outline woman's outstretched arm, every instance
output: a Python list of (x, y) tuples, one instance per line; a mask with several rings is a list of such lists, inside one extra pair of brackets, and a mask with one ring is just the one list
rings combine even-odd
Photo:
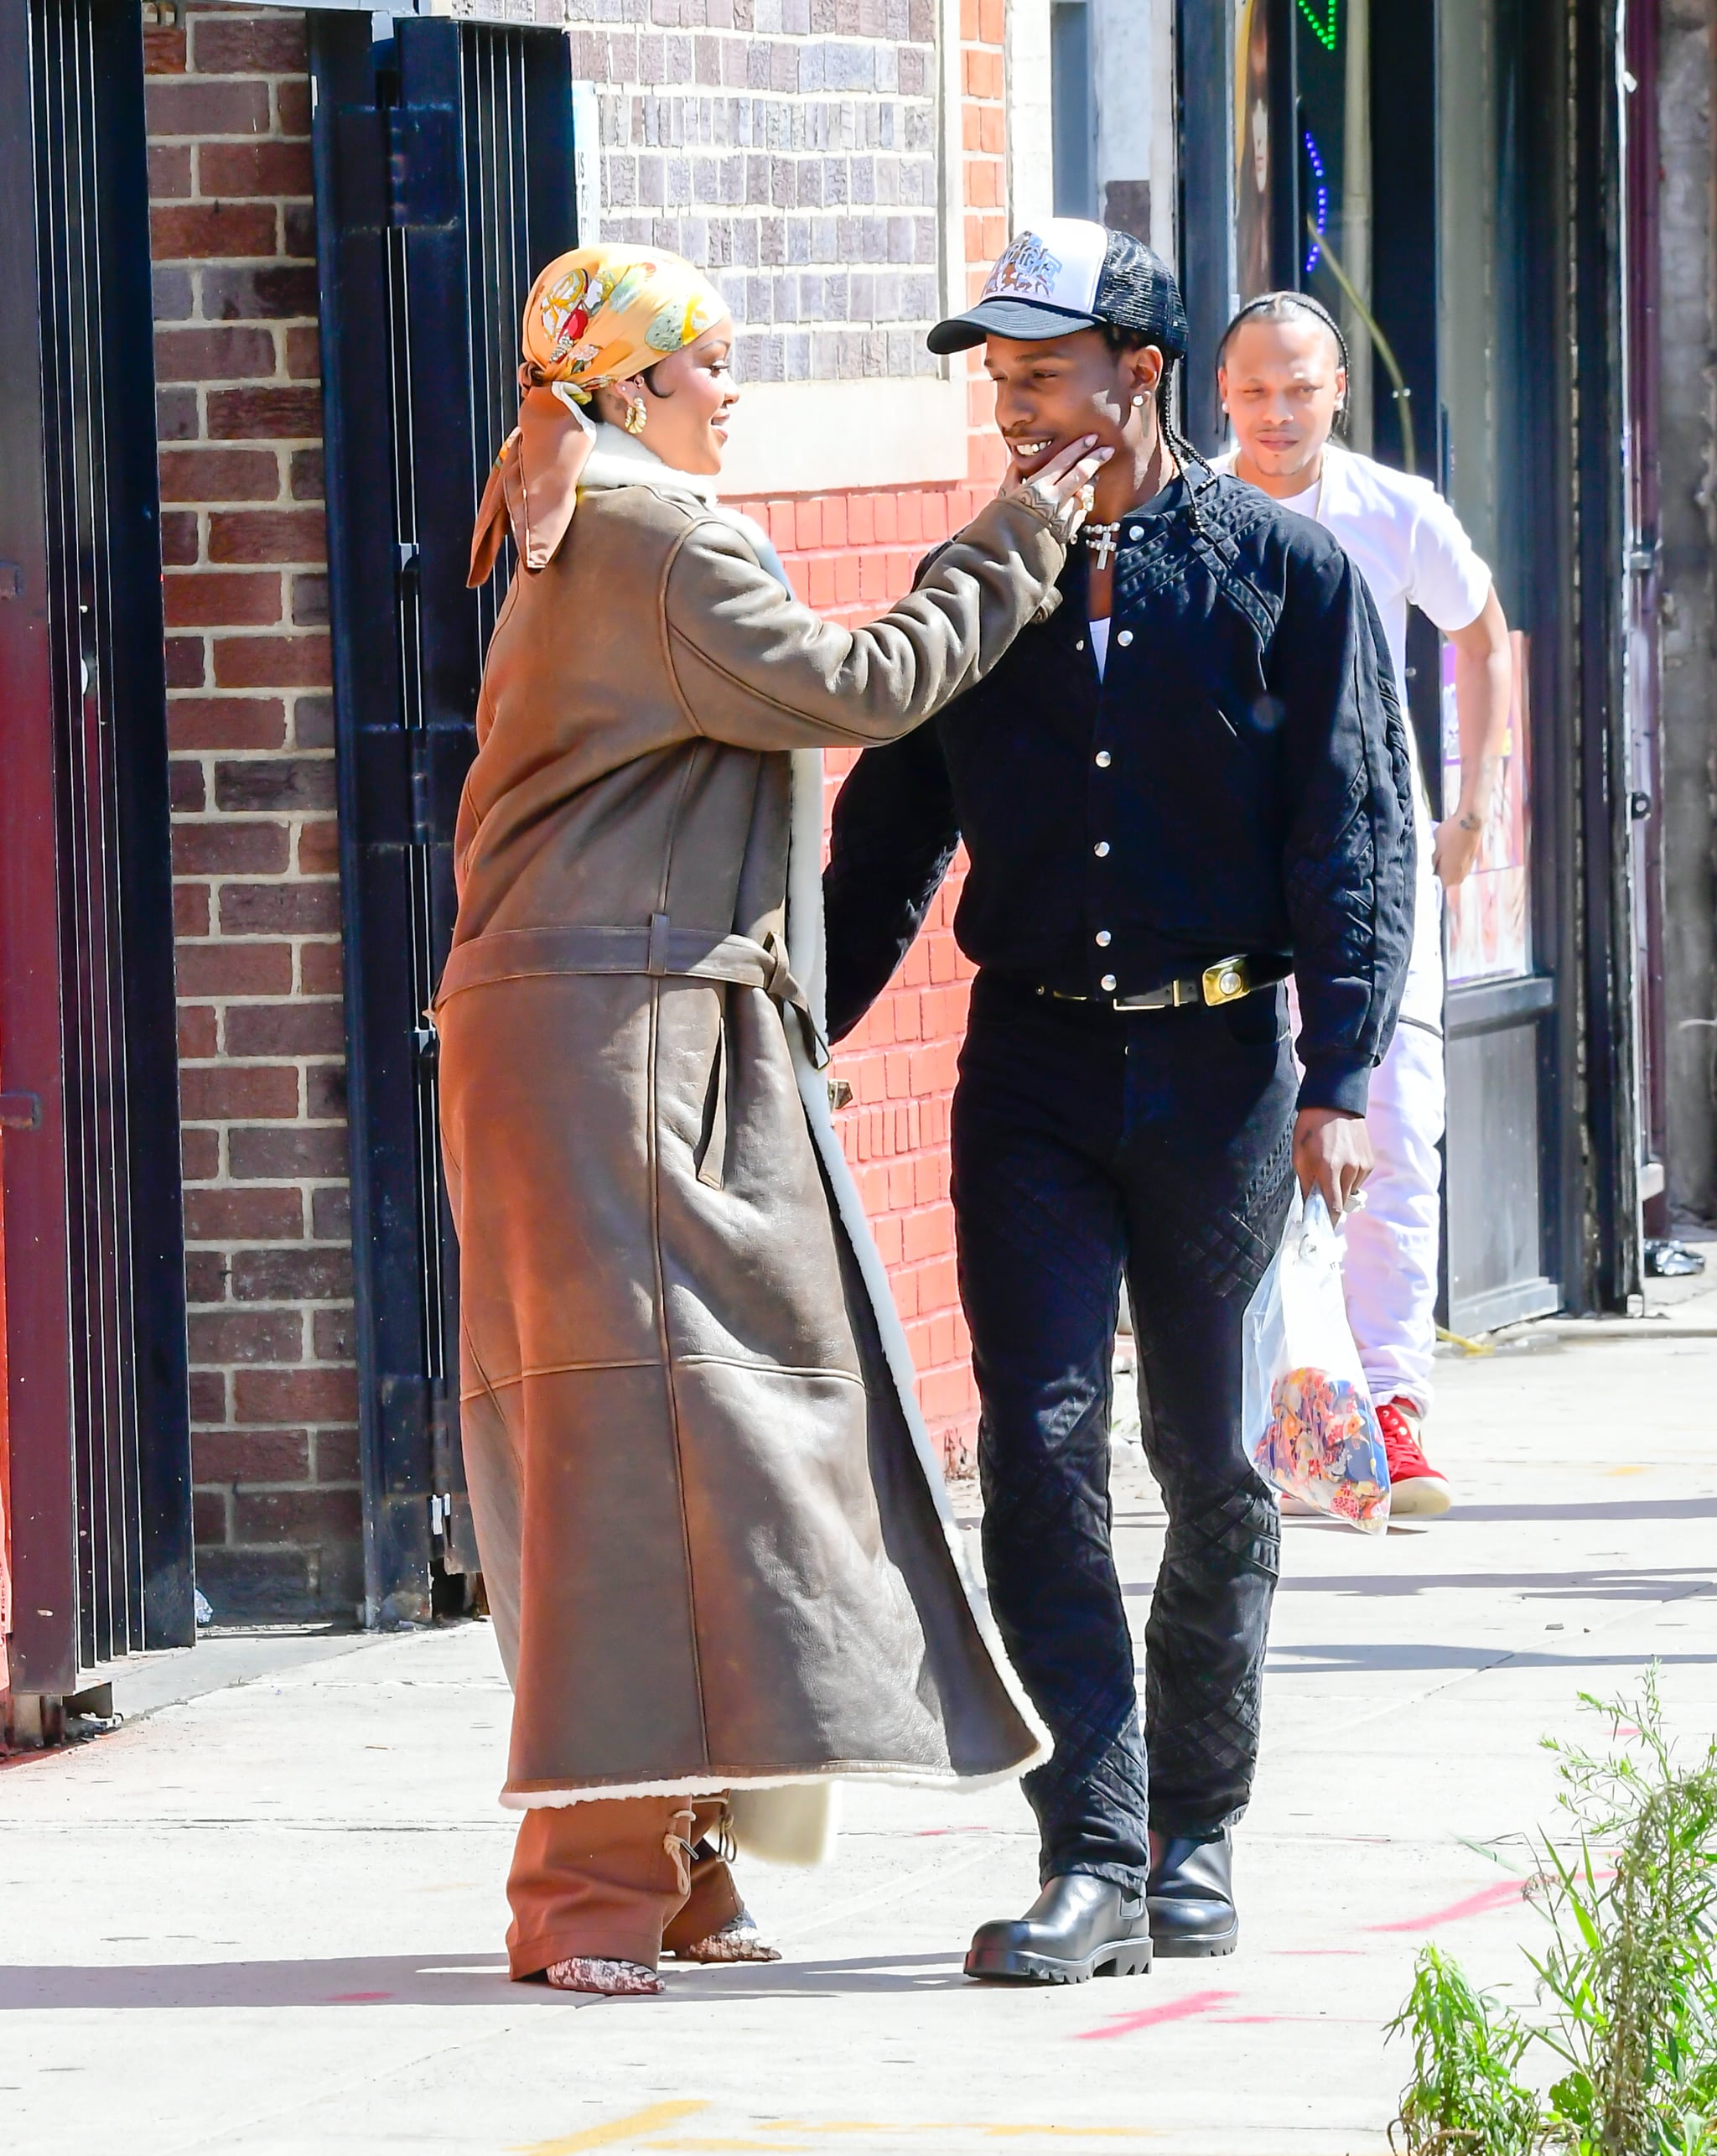
[(763, 569), (742, 533), (713, 517), (693, 525), (667, 570), (664, 605), (670, 664), (691, 725), (712, 740), (764, 750), (892, 740), (921, 724), (989, 670), (1029, 621), (1052, 606), (1081, 494), (1100, 460), (1075, 446), (1029, 481), (993, 500), (942, 550), (914, 590), (875, 622), (852, 631), (827, 621), (796, 600)]

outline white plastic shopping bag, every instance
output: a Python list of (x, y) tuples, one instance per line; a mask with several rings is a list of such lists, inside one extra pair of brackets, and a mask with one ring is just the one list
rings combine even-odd
[(1320, 1192), (1305, 1202), (1296, 1187), (1281, 1244), (1247, 1308), (1243, 1322), (1242, 1435), (1247, 1451), (1259, 1474), (1279, 1491), (1371, 1533), (1384, 1531), (1389, 1514), (1389, 1479), (1382, 1436), (1346, 1312), (1341, 1270), (1344, 1252)]

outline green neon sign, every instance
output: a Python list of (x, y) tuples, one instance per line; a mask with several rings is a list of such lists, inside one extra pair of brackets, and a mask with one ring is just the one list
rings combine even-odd
[(1337, 44), (1337, 0), (1324, 0), (1325, 18), (1321, 21), (1315, 9), (1315, 0), (1297, 0), (1299, 8), (1316, 38), (1327, 51), (1334, 53)]

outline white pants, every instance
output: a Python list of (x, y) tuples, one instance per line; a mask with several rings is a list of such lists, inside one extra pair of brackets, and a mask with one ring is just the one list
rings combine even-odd
[[(1440, 1154), (1446, 1100), (1444, 1058), (1441, 887), (1430, 870), (1430, 834), (1421, 815), (1414, 942), (1398, 1028), (1385, 1057), (1371, 1079), (1367, 1120), (1376, 1161), (1362, 1208), (1349, 1213), (1345, 1223), (1346, 1308), (1368, 1386), (1378, 1403), (1401, 1397), (1424, 1415), (1431, 1405), (1440, 1228)], [(1296, 1036), (1300, 1021), (1296, 997), (1291, 1012)]]

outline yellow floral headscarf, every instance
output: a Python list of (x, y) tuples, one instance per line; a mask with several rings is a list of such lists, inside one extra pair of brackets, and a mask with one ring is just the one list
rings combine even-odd
[(487, 580), (509, 526), (526, 569), (540, 569), (558, 549), (576, 507), (578, 478), (590, 452), (594, 432), (580, 410), (597, 388), (624, 382), (688, 345), (725, 317), (727, 304), (703, 276), (683, 259), (661, 250), (598, 245), (556, 257), (537, 277), (523, 309), (520, 422), (501, 450), (485, 491), (474, 534), (469, 580), (474, 586)]

